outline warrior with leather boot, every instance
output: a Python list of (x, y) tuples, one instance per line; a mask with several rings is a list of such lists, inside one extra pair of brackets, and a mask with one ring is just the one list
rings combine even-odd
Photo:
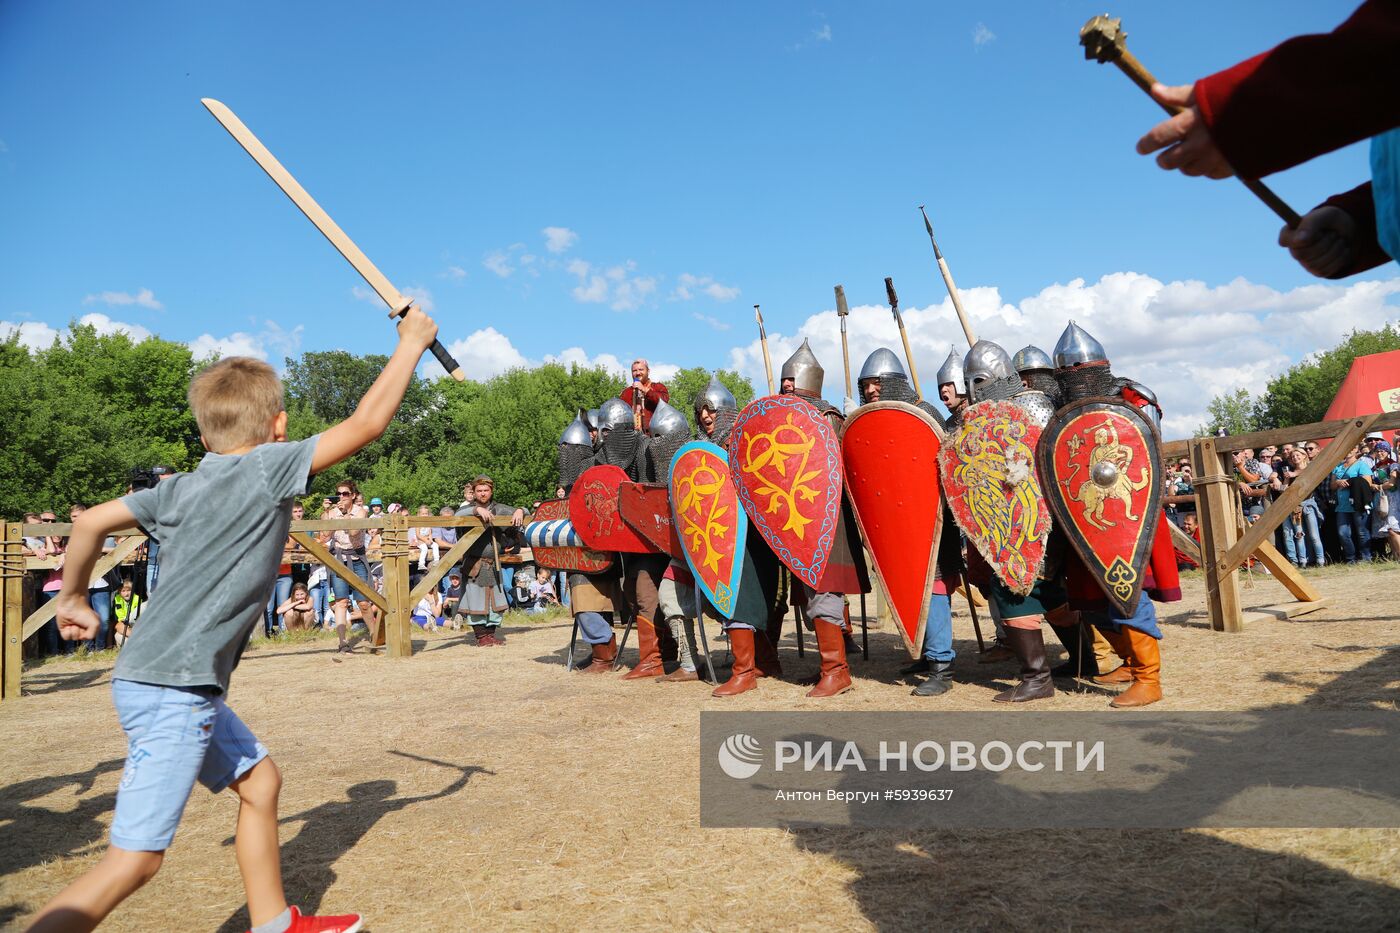
[[(834, 543), (822, 577), (815, 588), (802, 580), (794, 579), (805, 599), (807, 616), (812, 622), (821, 659), (820, 677), (806, 697), (822, 698), (844, 693), (852, 687), (846, 653), (853, 646), (848, 633), (846, 594), (870, 592), (869, 579), (856, 521), (848, 497), (843, 493), (837, 519)], [(840, 410), (821, 397), (824, 372), (806, 339), (783, 365), (781, 372), (781, 394), (793, 394), (815, 405), (837, 433), (844, 418)]]
[[(674, 670), (657, 678), (658, 682), (692, 682), (701, 679), (697, 670), (696, 655), (694, 580), (684, 562), (671, 558), (658, 585), (658, 600), (663, 627), (658, 630), (663, 666), (674, 663)], [(670, 464), (679, 448), (692, 439), (689, 425), (683, 414), (665, 401), (660, 401), (654, 410), (648, 429), (649, 440), (647, 452), (652, 482), (669, 485)]]
[[(566, 577), (570, 595), (569, 606), (584, 642), (591, 647), (591, 663), (578, 668), (580, 672), (594, 674), (610, 671), (617, 655), (617, 642), (612, 626), (616, 596), (616, 580), (611, 572), (592, 574), (569, 570)], [(579, 416), (567, 426), (560, 438), (558, 456), (558, 485), (568, 493), (583, 472), (594, 463), (593, 433), (584, 411), (580, 411)]]
[[(463, 585), (458, 611), (467, 617), (478, 646), (487, 647), (505, 644), (497, 633), (507, 605), (498, 563), (500, 549), (498, 536), (508, 532), (491, 525), (468, 549), (461, 564)], [(516, 530), (523, 525), (526, 515), (524, 508), (513, 508), (494, 500), (494, 482), (489, 476), (477, 476), (464, 490), (467, 499), (455, 513), (455, 517), (476, 516), (486, 523), (497, 517), (511, 516)]]
[(932, 417), (940, 428), (946, 427), (945, 420), (935, 407), (915, 393), (903, 365), (896, 354), (888, 348), (882, 347), (876, 349), (866, 360), (857, 379), (861, 405), (882, 401), (901, 401), (919, 408)]
[[(668, 555), (651, 553), (618, 555), (623, 568), (623, 593), (637, 629), (639, 657), (638, 664), (622, 677), (627, 680), (651, 679), (665, 674), (662, 652), (662, 643), (657, 624), (660, 620), (659, 585), (669, 562)], [(600, 407), (600, 433), (603, 439), (594, 463), (614, 465), (622, 469), (632, 482), (647, 482), (651, 479), (652, 467), (648, 452), (650, 437), (635, 428), (634, 413), (621, 399), (612, 398)], [(667, 629), (666, 640), (671, 641)]]
[[(1040, 625), (1048, 621), (1054, 628), (1073, 627), (1079, 620), (1069, 611), (1059, 576), (1055, 545), (1049, 535), (1049, 513), (1029, 475), (1034, 472), (1034, 449), (1029, 443), (994, 451), (985, 448), (985, 441), (992, 437), (1018, 438), (1039, 430), (1053, 413), (1053, 404), (1045, 394), (1025, 386), (1006, 350), (992, 341), (978, 340), (962, 362), (970, 406), (963, 412), (963, 426), (948, 452), (955, 456), (965, 448), (976, 455), (958, 467), (969, 502), (955, 502), (954, 515), (971, 539), (981, 542), (996, 530), (967, 524), (975, 519), (976, 497), (982, 496), (987, 506), (1001, 507), (1002, 493), (994, 486), (1016, 483), (1019, 513), (1006, 515), (1012, 530), (1033, 522), (1045, 537), (1023, 543), (1022, 548), (982, 545), (987, 562), (994, 565), (990, 596), (1002, 622), (1005, 644), (1021, 662), (1019, 684), (993, 697), (996, 702), (1021, 702), (1053, 697), (1054, 689)], [(968, 480), (984, 467), (1007, 475), (975, 482)], [(990, 418), (990, 435), (965, 437)], [(993, 557), (1015, 556), (1016, 560), (996, 566)], [(1011, 476), (1015, 464), (1027, 475)], [(997, 408), (996, 403), (1010, 402), (1013, 408)], [(948, 485), (950, 499), (958, 486)]]
[(1058, 341), (1052, 358), (1063, 404), (1041, 441), (1047, 455), (1041, 459), (1047, 488), (1053, 482), (1056, 488), (1048, 493), (1061, 528), (1074, 547), (1066, 553), (1065, 583), (1071, 603), (1103, 636), (1124, 661), (1123, 668), (1093, 678), (1098, 684), (1130, 684), (1110, 705), (1120, 708), (1148, 705), (1161, 699), (1159, 629), (1153, 600), (1167, 602), (1181, 599), (1178, 569), (1161, 502), (1161, 471), (1158, 451), (1160, 412), (1153, 393), (1138, 383), (1113, 375), (1103, 345), (1071, 320)]

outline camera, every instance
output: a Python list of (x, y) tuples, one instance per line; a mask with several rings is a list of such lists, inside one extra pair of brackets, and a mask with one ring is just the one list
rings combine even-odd
[(131, 470), (130, 477), (130, 485), (133, 491), (152, 488), (163, 477), (174, 474), (176, 471), (173, 467), (161, 465), (147, 467), (138, 467)]

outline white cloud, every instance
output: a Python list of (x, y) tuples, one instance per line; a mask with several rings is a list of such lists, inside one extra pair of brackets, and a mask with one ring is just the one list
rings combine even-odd
[(812, 34), (815, 41), (823, 41), (830, 42), (832, 39), (832, 31), (830, 25), (824, 23), (819, 29), (814, 30)]
[(483, 258), (482, 265), (500, 278), (508, 278), (518, 271), (527, 270), (532, 277), (538, 277), (538, 270), (531, 268), (537, 261), (537, 257), (527, 251), (524, 243), (516, 243), (503, 250), (493, 250)]
[(565, 252), (573, 246), (578, 240), (578, 234), (570, 228), (550, 226), (541, 231), (545, 238), (547, 251), (556, 254)]
[(140, 343), (152, 336), (151, 331), (140, 325), (114, 320), (105, 314), (97, 313), (88, 313), (79, 319), (80, 324), (93, 327), (99, 335), (109, 335), (119, 333), (125, 334), (134, 342)]
[(32, 351), (44, 350), (51, 346), (60, 333), (66, 334), (66, 328), (61, 332), (45, 323), (36, 321), (13, 322), (9, 321), (0, 321), (0, 340), (7, 340), (18, 331), (18, 343)]
[(401, 289), (401, 294), (416, 301), (417, 303), (424, 312), (433, 312), (435, 305), (432, 294), (430, 290), (421, 286), (409, 286)]
[(468, 274), (466, 270), (460, 266), (454, 265), (449, 265), (440, 275), (440, 277), (455, 281), (460, 281), (466, 278)]
[(584, 260), (574, 259), (567, 264), (566, 270), (578, 279), (578, 284), (570, 291), (575, 300), (584, 303), (608, 303), (612, 309), (620, 311), (634, 310), (642, 306), (655, 294), (658, 282), (657, 277), (633, 275), (636, 265), (632, 260), (605, 268), (596, 267)]
[(195, 359), (206, 359), (216, 356), (220, 358), (232, 356), (246, 356), (267, 361), (268, 355), (260, 337), (244, 332), (237, 332), (218, 338), (206, 332), (188, 343)]
[(981, 50), (980, 48), (996, 39), (996, 35), (987, 27), (985, 23), (978, 22), (974, 28), (972, 34), (972, 41), (975, 49)]
[[(512, 369), (530, 365), (528, 360), (513, 346), (508, 338), (491, 326), (477, 331), (465, 338), (451, 342), (446, 348), (462, 366), (469, 380), (483, 381)], [(428, 357), (433, 375), (446, 375), (434, 358)]]
[(731, 329), (731, 324), (709, 315), (702, 314), (698, 312), (694, 312), (691, 316), (695, 319), (705, 323), (713, 329), (719, 331), (726, 331)]
[(487, 254), (483, 259), (482, 263), (484, 267), (498, 276), (504, 278), (509, 277), (515, 271), (510, 263), (508, 253), (498, 250)]
[(715, 281), (712, 276), (698, 276), (688, 273), (682, 273), (678, 279), (678, 284), (668, 297), (674, 301), (687, 301), (692, 299), (697, 291), (719, 302), (726, 302), (737, 298), (741, 292), (738, 287), (725, 285)]
[(156, 299), (152, 291), (147, 288), (142, 288), (134, 295), (128, 292), (106, 291), (96, 294), (89, 294), (83, 300), (84, 305), (96, 303), (101, 303), (110, 306), (119, 306), (136, 305), (154, 310), (163, 310), (163, 304)]
[[(1011, 353), (1030, 343), (1050, 351), (1069, 319), (1075, 320), (1106, 345), (1115, 373), (1138, 380), (1156, 391), (1164, 409), (1167, 437), (1189, 437), (1203, 420), (1211, 396), (1241, 387), (1260, 393), (1270, 378), (1311, 353), (1333, 346), (1354, 328), (1374, 329), (1400, 316), (1390, 297), (1400, 293), (1400, 277), (1341, 285), (1309, 285), (1283, 292), (1241, 279), (1215, 287), (1192, 281), (1163, 282), (1137, 273), (1113, 273), (1090, 285), (1081, 279), (1050, 285), (1016, 305), (1003, 301), (996, 287), (967, 288), (960, 293), (977, 336), (999, 342)], [(935, 396), (931, 380), (952, 346), (962, 353), (968, 348), (950, 300), (902, 312), (925, 395)], [(843, 384), (839, 323), (833, 309), (809, 315), (792, 334), (770, 332), (770, 352), (776, 369), (806, 337), (826, 370), (827, 395), (838, 398)], [(904, 357), (898, 331), (885, 305), (852, 307), (848, 324), (852, 370), (857, 372), (866, 357), (881, 345)], [(730, 351), (730, 364), (760, 385), (765, 381), (761, 349), (756, 340)]]

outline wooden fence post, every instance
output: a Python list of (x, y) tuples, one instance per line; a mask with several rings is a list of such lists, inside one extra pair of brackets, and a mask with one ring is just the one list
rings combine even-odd
[(1190, 448), (1195, 485), (1198, 490), (1198, 517), (1201, 534), (1202, 568), (1206, 576), (1207, 598), (1212, 630), (1238, 632), (1243, 630), (1243, 618), (1237, 574), (1234, 570), (1221, 572), (1221, 559), (1236, 542), (1238, 531), (1232, 473), (1227, 465), (1228, 454), (1217, 454), (1214, 438), (1201, 438), (1190, 441)]
[(410, 657), (412, 653), (412, 606), (409, 601), (409, 551), (407, 541), (407, 514), (396, 513), (386, 516), (381, 541), (381, 553), (384, 570), (384, 595), (387, 603), (380, 629), (390, 657)]
[(3, 600), (0, 604), (0, 635), (3, 639), (0, 649), (0, 701), (19, 698), (21, 690), (22, 655), (24, 614), (23, 595), (25, 572), (25, 559), (23, 555), (23, 526), (19, 523), (5, 523), (3, 535), (3, 550), (0, 554), (0, 578), (3, 582)]

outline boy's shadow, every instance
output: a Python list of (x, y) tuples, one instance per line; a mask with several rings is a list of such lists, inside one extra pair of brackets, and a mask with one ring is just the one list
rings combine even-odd
[(64, 811), (29, 805), (29, 801), (39, 799), (71, 785), (75, 796), (88, 794), (98, 777), (123, 768), (123, 758), (100, 762), (86, 772), (37, 778), (9, 785), (0, 790), (0, 825), (6, 828), (8, 843), (0, 847), (0, 876), (6, 876), (35, 865), (75, 855), (103, 838), (107, 827), (98, 819), (111, 811), (115, 797), (115, 790), (81, 798), (74, 808)]
[[(280, 823), (303, 822), (301, 831), (281, 847), (282, 876), (288, 904), (295, 904), (306, 915), (314, 914), (319, 908), (325, 893), (338, 878), (332, 864), (342, 855), (355, 847), (382, 817), (411, 805), (442, 798), (461, 791), (474, 775), (496, 773), (477, 766), (459, 766), (398, 752), (390, 752), (416, 760), (441, 765), (460, 771), (460, 777), (438, 792), (407, 797), (395, 797), (398, 782), (387, 779), (365, 781), (349, 787), (346, 800), (324, 803), (298, 814), (281, 818)], [(228, 918), (218, 929), (219, 933), (248, 930), (250, 925), (246, 904)], [(223, 843), (233, 845), (232, 836)]]

